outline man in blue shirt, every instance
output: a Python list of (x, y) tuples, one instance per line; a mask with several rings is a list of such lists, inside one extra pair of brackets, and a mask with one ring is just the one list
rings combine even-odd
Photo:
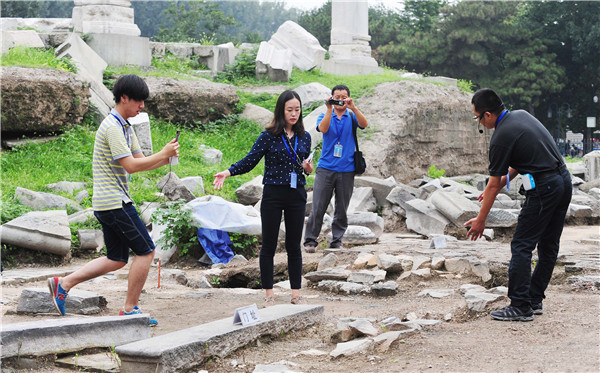
[[(330, 248), (342, 248), (342, 238), (347, 228), (347, 210), (353, 191), (355, 171), (354, 164), (355, 141), (353, 135), (353, 118), (362, 130), (368, 126), (367, 120), (354, 103), (348, 87), (343, 85), (338, 85), (333, 88), (331, 97), (326, 100), (327, 111), (319, 116), (317, 120), (317, 130), (323, 134), (323, 143), (321, 155), (317, 166), (313, 194), (313, 202), (305, 233), (304, 248), (307, 253), (315, 252), (317, 244), (317, 239), (320, 233), (325, 212), (335, 190), (335, 209), (332, 227), (332, 240), (330, 244)], [(335, 99), (339, 102), (331, 102)]]

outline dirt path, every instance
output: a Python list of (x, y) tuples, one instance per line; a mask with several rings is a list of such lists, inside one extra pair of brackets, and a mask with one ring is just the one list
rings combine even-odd
[[(212, 372), (252, 372), (257, 364), (270, 364), (284, 360), (298, 364), (290, 370), (306, 372), (399, 372), (443, 371), (464, 372), (487, 371), (600, 372), (600, 292), (596, 289), (576, 288), (566, 283), (563, 268), (557, 268), (557, 276), (550, 285), (544, 305), (544, 314), (536, 317), (533, 322), (521, 323), (493, 321), (486, 313), (480, 317), (464, 318), (465, 303), (463, 297), (456, 291), (453, 295), (439, 299), (417, 295), (421, 290), (433, 288), (449, 288), (458, 290), (463, 283), (477, 283), (474, 278), (451, 278), (434, 277), (426, 282), (412, 281), (399, 281), (399, 293), (394, 297), (348, 296), (328, 293), (309, 287), (302, 290), (307, 304), (324, 304), (325, 314), (313, 327), (287, 334), (273, 340), (263, 340), (241, 349), (228, 358), (213, 360), (202, 368)], [(163, 273), (161, 287), (157, 288), (157, 271), (153, 267), (140, 302), (143, 310), (159, 320), (159, 326), (152, 329), (153, 337), (233, 315), (235, 308), (254, 303), (261, 304), (263, 295), (261, 290), (241, 289), (194, 289), (181, 285)], [(390, 316), (402, 317), (411, 312), (420, 317), (442, 319), (450, 313), (452, 320), (425, 329), (396, 343), (386, 352), (375, 351), (332, 360), (328, 354), (337, 346), (329, 340), (340, 317), (370, 317), (378, 321)], [(80, 285), (79, 289), (99, 292), (108, 299), (108, 307), (101, 315), (116, 315), (124, 301), (126, 285), (125, 272), (118, 272), (116, 276), (108, 276)], [(57, 316), (23, 316), (14, 314), (20, 293), (25, 287), (46, 287), (45, 281), (2, 287), (2, 324), (52, 318)], [(572, 245), (582, 239), (597, 238), (600, 229), (596, 227), (566, 227), (563, 241)], [(288, 291), (277, 289), (277, 303), (288, 303), (290, 298)], [(317, 349), (326, 353), (321, 356), (307, 356), (299, 353), (310, 349)], [(69, 370), (48, 365), (40, 371), (51, 372), (68, 372)], [(196, 268), (183, 268), (189, 278), (196, 275), (201, 271)]]

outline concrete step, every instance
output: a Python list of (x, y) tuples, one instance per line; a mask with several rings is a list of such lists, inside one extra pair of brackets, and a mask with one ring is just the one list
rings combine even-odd
[(232, 352), (263, 336), (278, 336), (291, 330), (304, 328), (317, 322), (324, 311), (324, 307), (320, 305), (293, 305), (277, 305), (259, 310), (260, 322), (245, 326), (233, 324), (233, 316), (182, 330), (125, 345), (118, 346), (115, 350), (121, 360), (121, 372), (177, 372), (197, 367), (202, 364), (212, 356), (225, 357)]
[(57, 276), (58, 277), (64, 277), (74, 272), (78, 268), (74, 267), (60, 267), (56, 268), (28, 268), (12, 270), (3, 270), (0, 277), (0, 283), (3, 285), (7, 285), (34, 282)]
[(108, 347), (126, 344), (151, 337), (148, 314), (128, 316), (74, 317), (65, 317), (54, 319), (46, 319), (38, 321), (8, 324), (3, 324), (0, 333), (2, 358), (17, 356), (41, 356), (76, 351), (96, 347)]

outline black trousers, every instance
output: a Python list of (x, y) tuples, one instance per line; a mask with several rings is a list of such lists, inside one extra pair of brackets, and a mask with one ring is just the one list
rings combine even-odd
[(301, 289), (302, 261), (301, 241), (304, 222), (306, 203), (306, 192), (303, 186), (299, 185), (294, 189), (287, 185), (273, 185), (265, 184), (263, 190), (263, 195), (260, 208), (262, 227), (262, 245), (259, 257), (259, 261), (261, 273), (261, 280), (263, 289), (273, 289), (274, 257), (277, 246), (279, 229), (283, 212), (286, 232), (285, 244), (288, 260), (288, 271), (291, 289)]
[[(511, 243), (511, 251), (512, 255), (509, 268), (508, 295), (511, 300), (511, 304), (517, 307), (527, 307), (532, 303), (541, 302), (545, 297), (544, 293), (550, 281), (559, 251), (559, 243), (572, 193), (572, 185), (569, 173), (566, 169), (559, 174), (551, 175), (539, 180), (535, 180), (536, 188), (526, 192), (526, 200), (521, 210), (513, 239)], [(538, 260), (532, 275), (531, 271), (532, 253), (537, 244)]]

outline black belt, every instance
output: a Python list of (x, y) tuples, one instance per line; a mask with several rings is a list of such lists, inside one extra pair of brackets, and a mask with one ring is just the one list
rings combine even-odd
[(553, 170), (546, 171), (540, 172), (533, 174), (532, 175), (535, 181), (544, 179), (544, 178), (558, 174), (559, 174), (566, 170), (567, 168), (565, 164), (564, 164)]

